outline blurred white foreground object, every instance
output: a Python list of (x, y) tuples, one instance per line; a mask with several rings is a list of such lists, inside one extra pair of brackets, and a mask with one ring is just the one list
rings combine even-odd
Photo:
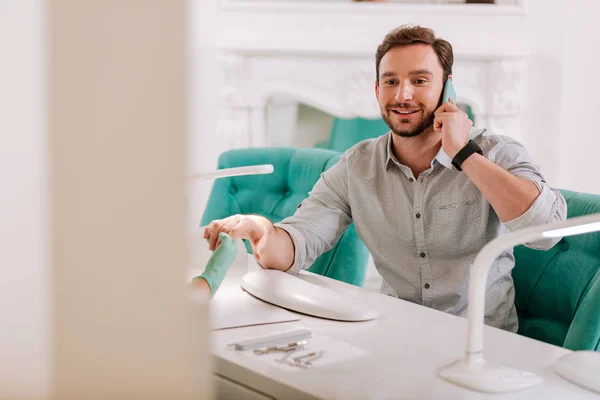
[(340, 321), (363, 321), (375, 319), (379, 316), (379, 311), (373, 307), (351, 296), (337, 292), (337, 291), (310, 283), (290, 274), (276, 270), (262, 270), (248, 273), (242, 279), (242, 288), (254, 296), (275, 305), (305, 314)]

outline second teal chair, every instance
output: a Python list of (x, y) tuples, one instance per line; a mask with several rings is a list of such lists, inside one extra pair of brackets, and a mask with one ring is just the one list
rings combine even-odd
[(328, 149), (340, 152), (344, 152), (359, 142), (368, 139), (377, 137), (386, 134), (389, 130), (389, 128), (382, 118), (376, 119), (372, 119), (356, 118), (350, 119), (334, 118), (328, 141), (317, 143), (317, 147)]
[[(515, 299), (519, 320), (519, 333), (526, 336), (573, 350), (589, 350), (600, 351), (600, 232), (563, 238), (558, 244), (548, 251), (539, 251), (521, 246), (515, 248), (516, 264), (512, 274), (515, 287)], [(596, 213), (600, 213), (600, 196), (561, 190), (568, 204), (568, 218)]]
[[(201, 223), (205, 225), (216, 219), (220, 219), (236, 214), (258, 214), (266, 217), (273, 222), (278, 222), (294, 213), (301, 202), (306, 198), (323, 171), (335, 164), (341, 157), (341, 153), (321, 149), (274, 148), (251, 148), (227, 151), (219, 157), (218, 165), (219, 169), (262, 164), (273, 164), (274, 170), (273, 174), (224, 178), (215, 180)], [(369, 253), (357, 234), (352, 223), (333, 248), (316, 259), (309, 271), (359, 286), (363, 286)]]

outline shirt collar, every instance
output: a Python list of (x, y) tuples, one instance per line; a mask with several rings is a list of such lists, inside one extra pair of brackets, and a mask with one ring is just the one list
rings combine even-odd
[[(445, 153), (440, 146), (440, 149), (432, 161), (431, 164), (432, 168), (437, 162), (439, 163), (448, 169), (452, 170), (453, 168), (452, 161), (449, 156)], [(391, 131), (388, 133), (387, 144), (387, 150), (386, 165), (388, 165), (390, 161), (392, 161), (400, 165), (402, 165), (397, 159), (393, 153), (392, 144), (392, 137), (393, 133)]]

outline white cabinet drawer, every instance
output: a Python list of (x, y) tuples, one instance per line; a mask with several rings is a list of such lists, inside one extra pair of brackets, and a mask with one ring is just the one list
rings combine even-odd
[(274, 398), (261, 393), (219, 375), (215, 375), (213, 374), (216, 399), (219, 400), (274, 400)]

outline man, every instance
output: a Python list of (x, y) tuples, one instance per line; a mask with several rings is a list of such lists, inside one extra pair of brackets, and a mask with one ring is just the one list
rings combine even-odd
[[(227, 232), (234, 238), (250, 239), (257, 260), (264, 268), (277, 269), (294, 273), (308, 266), (322, 253), (331, 248), (350, 223), (354, 221), (357, 232), (371, 253), (376, 266), (384, 281), (381, 289), (383, 293), (459, 316), (467, 315), (467, 293), (470, 265), (485, 244), (500, 235), (530, 226), (561, 221), (566, 218), (566, 203), (561, 194), (549, 186), (523, 146), (513, 139), (493, 134), (485, 129), (472, 129), (472, 122), (452, 101), (441, 104), (442, 89), (446, 81), (452, 77), (453, 53), (451, 45), (446, 41), (435, 37), (433, 31), (420, 27), (402, 26), (388, 33), (377, 50), (375, 91), (382, 115), (391, 130), (387, 135), (359, 143), (345, 153), (339, 162), (324, 173), (294, 215), (275, 225), (263, 217), (238, 215), (212, 222), (205, 231), (211, 251), (218, 245), (217, 234)], [(490, 270), (486, 295), (486, 324), (514, 332), (518, 327), (511, 270), (514, 266), (513, 251), (509, 250), (501, 255)], [(556, 238), (528, 244), (531, 248), (548, 249), (560, 239)]]

